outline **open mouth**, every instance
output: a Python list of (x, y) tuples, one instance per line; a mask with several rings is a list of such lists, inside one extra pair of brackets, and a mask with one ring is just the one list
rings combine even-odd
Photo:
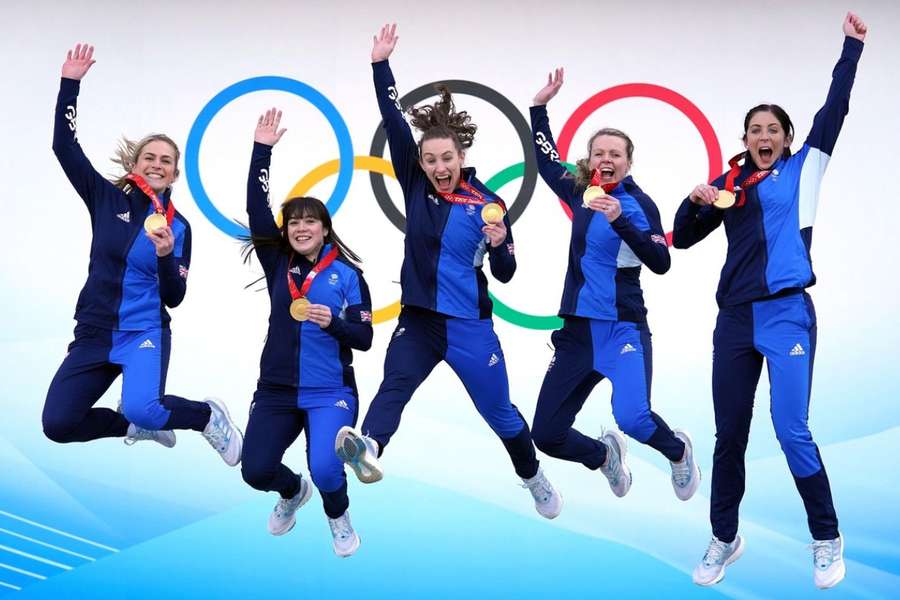
[(770, 162), (774, 155), (774, 150), (769, 146), (761, 146), (758, 151), (761, 161), (766, 162)]
[(607, 167), (602, 167), (600, 170), (601, 179), (605, 181), (610, 181), (614, 178), (615, 172), (613, 168)]
[(444, 190), (450, 187), (451, 181), (451, 177), (448, 173), (447, 175), (435, 176), (435, 181), (440, 189)]

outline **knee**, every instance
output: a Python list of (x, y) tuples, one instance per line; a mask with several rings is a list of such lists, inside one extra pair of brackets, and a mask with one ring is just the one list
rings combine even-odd
[(241, 466), (241, 474), (244, 481), (253, 488), (262, 491), (267, 491), (271, 488), (271, 484), (276, 475), (276, 470), (274, 466), (262, 464), (252, 460), (247, 460), (247, 456), (243, 456)]
[(45, 413), (42, 418), (43, 433), (49, 439), (57, 443), (67, 443), (73, 441), (72, 435), (77, 427), (79, 423), (69, 415), (61, 414), (49, 414)]
[(784, 452), (788, 453), (800, 447), (802, 447), (812, 442), (812, 437), (807, 425), (804, 421), (795, 423), (783, 424), (775, 426), (776, 437)]
[(168, 418), (168, 413), (157, 400), (155, 406), (151, 403), (140, 404), (123, 402), (122, 409), (122, 413), (129, 422), (140, 428), (150, 430), (158, 430), (163, 428)]
[(646, 414), (642, 413), (621, 411), (622, 412), (614, 412), (614, 417), (618, 427), (623, 433), (632, 438), (641, 441), (645, 441), (652, 435), (656, 428), (656, 424)]
[(327, 492), (332, 492), (341, 488), (345, 481), (345, 475), (343, 469), (343, 465), (338, 461), (318, 461), (310, 463), (310, 472), (312, 480), (317, 489)]
[(541, 452), (554, 457), (563, 444), (565, 435), (565, 431), (560, 431), (549, 423), (542, 423), (536, 421), (533, 426), (532, 432), (532, 438), (535, 445)]

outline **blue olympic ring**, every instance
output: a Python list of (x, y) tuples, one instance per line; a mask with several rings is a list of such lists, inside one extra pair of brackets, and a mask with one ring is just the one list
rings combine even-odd
[(215, 115), (230, 102), (248, 93), (265, 90), (274, 90), (287, 92), (303, 98), (312, 104), (325, 116), (336, 135), (339, 149), (339, 169), (336, 185), (326, 205), (332, 215), (337, 212), (348, 193), (353, 173), (354, 154), (350, 134), (346, 124), (335, 106), (322, 94), (310, 86), (297, 80), (276, 76), (263, 76), (244, 80), (227, 87), (210, 100), (200, 112), (190, 130), (185, 149), (185, 169), (188, 186), (198, 207), (214, 226), (226, 234), (236, 238), (247, 234), (246, 230), (234, 221), (227, 218), (215, 207), (205, 191), (199, 173), (199, 148), (207, 127)]

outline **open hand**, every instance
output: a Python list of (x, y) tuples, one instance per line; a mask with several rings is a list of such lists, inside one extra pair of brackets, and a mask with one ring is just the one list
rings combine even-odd
[(270, 146), (275, 146), (287, 129), (279, 129), (282, 112), (273, 107), (260, 116), (255, 130), (254, 141), (263, 144)]
[(92, 59), (94, 47), (87, 44), (77, 44), (73, 50), (69, 50), (67, 54), (67, 58), (62, 67), (62, 77), (75, 80), (81, 80), (96, 61)]
[(374, 36), (374, 42), (371, 57), (373, 63), (382, 61), (388, 59), (400, 37), (396, 35), (396, 24), (389, 25), (385, 24), (381, 29), (378, 35)]
[(545, 105), (557, 94), (563, 83), (564, 75), (564, 68), (556, 68), (553, 73), (548, 74), (547, 84), (536, 94), (533, 100), (533, 105), (538, 106)]

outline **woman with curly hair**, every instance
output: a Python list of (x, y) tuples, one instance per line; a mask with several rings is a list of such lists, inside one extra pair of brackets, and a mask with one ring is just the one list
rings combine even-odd
[[(435, 104), (410, 109), (411, 124), (423, 134), (417, 144), (402, 111), (388, 59), (397, 41), (396, 26), (384, 26), (374, 40), (372, 59), (376, 94), (389, 144), (393, 166), (404, 195), (407, 223), (401, 279), (403, 308), (386, 355), (383, 381), (369, 408), (360, 430), (345, 426), (336, 438), (336, 451), (364, 483), (379, 481), (383, 474), (378, 458), (399, 426), (401, 414), (416, 389), (440, 361), (446, 361), (462, 381), (480, 414), (503, 442), (516, 471), (533, 496), (538, 513), (547, 518), (555, 518), (562, 508), (561, 498), (540, 470), (528, 425), (510, 399), (504, 355), (493, 328), (492, 307), (482, 266), (485, 255), (489, 257), (491, 273), (503, 283), (512, 279), (516, 266), (510, 223), (503, 202), (475, 178), (475, 169), (464, 167), (465, 152), (472, 144), (476, 128), (466, 112), (456, 112), (449, 89), (439, 86), (440, 98)], [(433, 466), (446, 471), (450, 459)]]

